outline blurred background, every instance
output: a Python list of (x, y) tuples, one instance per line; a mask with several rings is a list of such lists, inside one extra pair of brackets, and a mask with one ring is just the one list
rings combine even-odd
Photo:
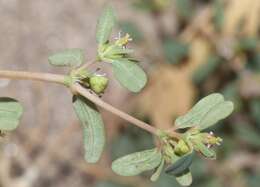
[[(212, 130), (224, 139), (223, 145), (217, 148), (218, 158), (215, 162), (196, 157), (192, 169), (194, 178), (193, 187), (259, 187), (260, 183), (260, 39), (260, 0), (254, 0), (106, 0), (22, 0), (0, 0), (0, 68), (4, 69), (67, 73), (68, 69), (52, 68), (47, 61), (48, 54), (67, 48), (83, 48), (86, 52), (86, 57), (89, 61), (96, 56), (95, 28), (97, 20), (105, 3), (109, 2), (116, 10), (119, 24), (113, 35), (117, 37), (119, 30), (130, 34), (134, 40), (129, 46), (135, 49), (135, 56), (141, 60), (141, 64), (149, 75), (149, 84), (140, 94), (131, 94), (120, 86), (117, 82), (111, 81), (107, 93), (103, 96), (104, 100), (125, 111), (162, 129), (170, 128), (174, 123), (176, 116), (183, 114), (200, 98), (214, 92), (220, 92), (235, 103), (235, 111), (231, 117), (215, 126)], [(16, 131), (0, 139), (0, 187), (163, 187), (178, 187), (177, 181), (163, 174), (155, 184), (149, 181), (150, 172), (136, 177), (121, 177), (114, 174), (110, 167), (112, 160), (126, 154), (153, 147), (153, 139), (149, 134), (135, 127), (131, 127), (124, 121), (106, 111), (102, 111), (107, 129), (107, 145), (101, 161), (95, 165), (90, 165), (84, 162), (81, 130), (71, 105), (71, 94), (62, 87), (57, 85), (28, 81), (16, 81), (0, 80), (0, 95), (17, 98), (23, 105), (25, 109), (22, 122)], [(110, 74), (111, 70), (106, 64), (101, 71)]]

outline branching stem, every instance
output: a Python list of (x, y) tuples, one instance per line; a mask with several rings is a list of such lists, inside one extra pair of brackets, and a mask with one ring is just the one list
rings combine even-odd
[[(138, 119), (137, 119), (130, 115), (120, 110), (105, 102), (98, 97), (92, 94), (87, 90), (77, 83), (71, 85), (70, 89), (71, 89), (72, 93), (76, 93), (81, 95), (85, 97), (100, 107), (109, 111), (114, 114), (139, 127), (157, 136), (159, 135), (159, 129), (156, 128)], [(65, 86), (65, 82), (66, 76), (57, 74), (44, 73), (32, 72), (20, 71), (16, 71), (0, 70), (0, 78), (9, 79), (17, 79), (34, 80), (48, 82), (57, 83)]]
[(75, 94), (75, 92), (85, 97), (102, 108), (103, 108), (118, 116), (135, 125), (155, 135), (158, 135), (158, 129), (142, 121), (137, 119), (130, 115), (120, 110), (105, 102), (98, 97), (92, 94), (87, 90), (80, 85), (76, 83), (77, 84), (72, 85), (71, 89)]

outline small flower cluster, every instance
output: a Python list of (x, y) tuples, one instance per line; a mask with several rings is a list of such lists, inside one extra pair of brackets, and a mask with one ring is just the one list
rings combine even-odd
[(118, 36), (118, 37), (114, 38), (117, 39), (112, 43), (111, 44), (108, 40), (105, 44), (99, 46), (98, 53), (98, 59), (102, 61), (111, 62), (115, 60), (129, 60), (133, 61), (133, 59), (131, 59), (129, 55), (133, 52), (133, 50), (127, 48), (127, 45), (132, 39), (128, 33), (124, 36), (122, 37), (120, 32)]
[(191, 153), (194, 150), (200, 153), (207, 158), (214, 159), (216, 158), (216, 154), (212, 148), (215, 145), (220, 145), (223, 140), (221, 138), (214, 135), (213, 132), (208, 133), (206, 132), (201, 132), (194, 128), (186, 132), (181, 139), (175, 139), (167, 137), (163, 138), (163, 146), (162, 150), (166, 160), (170, 163), (171, 163), (181, 156)]

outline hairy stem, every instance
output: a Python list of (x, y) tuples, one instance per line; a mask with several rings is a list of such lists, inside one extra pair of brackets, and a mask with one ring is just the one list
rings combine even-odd
[(158, 129), (140, 120), (139, 120), (128, 114), (123, 112), (120, 110), (105, 102), (98, 97), (92, 94), (87, 90), (80, 85), (80, 84), (77, 83), (71, 86), (71, 88), (73, 93), (77, 93), (85, 97), (102, 108), (107, 110), (116, 115), (124, 119), (132, 124), (141, 128), (155, 135), (158, 135)]
[(34, 80), (47, 82), (51, 82), (60, 84), (64, 84), (65, 76), (63, 75), (54, 74), (46, 73), (28, 72), (22, 71), (16, 71), (0, 70), (0, 78), (9, 79), (17, 79)]
[[(85, 97), (102, 108), (103, 108), (120, 117), (131, 123), (155, 135), (158, 135), (158, 129), (144, 122), (139, 120), (128, 114), (120, 110), (105, 102), (98, 97), (92, 94), (87, 90), (77, 83), (76, 83), (72, 85), (71, 84), (71, 89), (72, 93), (77, 94), (79, 94)], [(65, 80), (66, 76), (62, 75), (46, 73), (41, 73), (20, 71), (16, 71), (0, 70), (0, 78), (9, 79), (17, 79), (34, 80), (48, 82), (56, 83), (60, 84), (65, 85)]]

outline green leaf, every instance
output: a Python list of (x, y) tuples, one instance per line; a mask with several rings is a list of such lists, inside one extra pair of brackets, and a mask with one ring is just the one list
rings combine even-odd
[(233, 103), (229, 101), (224, 101), (224, 97), (220, 94), (218, 93), (214, 93), (202, 99), (186, 114), (177, 118), (175, 122), (176, 127), (180, 129), (181, 128), (193, 127), (195, 126), (199, 128), (201, 130), (205, 129), (212, 125), (216, 123), (220, 120), (225, 118), (232, 113), (234, 106), (233, 108)]
[(0, 100), (0, 130), (6, 131), (10, 131), (15, 129), (18, 125), (23, 112), (23, 108), (19, 102), (14, 99), (5, 97), (1, 97)]
[(115, 24), (115, 15), (112, 7), (109, 6), (104, 9), (104, 10), (98, 21), (96, 35), (96, 39), (99, 45), (101, 45), (107, 42), (109, 38), (113, 28)]
[(148, 149), (154, 146), (153, 141), (153, 136), (149, 133), (145, 131), (141, 131), (137, 128), (133, 127), (131, 125), (124, 130), (127, 132), (122, 135), (117, 137), (118, 138), (113, 139), (111, 147), (111, 159), (114, 160), (125, 155), (136, 152)]
[(162, 157), (161, 152), (160, 152), (159, 152), (156, 148), (143, 151), (130, 154), (120, 158), (116, 160), (112, 163), (112, 170), (119, 175), (124, 176), (134, 176), (139, 174), (145, 171), (154, 169), (155, 168), (161, 163)]
[(239, 89), (240, 89), (240, 82), (236, 80), (229, 82), (221, 91), (224, 96), (227, 100), (232, 101), (234, 105), (234, 111), (237, 112), (238, 112), (244, 107), (243, 104)]
[(85, 158), (87, 162), (92, 163), (96, 163), (99, 159), (101, 156), (104, 146), (105, 142), (105, 138), (104, 125), (102, 119), (102, 118), (95, 105), (95, 104), (81, 96), (74, 96), (73, 101), (73, 103), (74, 109), (80, 121), (83, 128), (84, 143), (85, 153)]
[(147, 77), (145, 73), (141, 67), (136, 63), (125, 59), (120, 59), (122, 60), (116, 60), (112, 61), (113, 72), (116, 78), (120, 83), (122, 86), (133, 92), (139, 92), (145, 85), (147, 81)]
[(54, 66), (64, 66), (77, 67), (83, 64), (85, 59), (84, 55), (84, 51), (81, 49), (73, 48), (75, 49), (67, 49), (63, 51), (56, 53), (52, 55), (50, 55), (48, 59), (50, 64)]
[(220, 120), (224, 119), (231, 114), (234, 108), (233, 103), (230, 101), (226, 101), (221, 103), (220, 103), (217, 105), (207, 113), (203, 119), (201, 120), (199, 128), (202, 130), (207, 128), (213, 125), (219, 121)]
[(170, 165), (170, 166), (166, 168), (165, 172), (168, 174), (176, 175), (180, 175), (181, 174), (189, 168), (192, 162), (194, 154), (194, 152), (187, 154), (181, 157), (176, 161), (173, 161), (172, 165)]
[(163, 169), (165, 162), (165, 161), (166, 160), (162, 159), (160, 164), (154, 173), (151, 177), (150, 180), (154, 182), (155, 181), (157, 181)]
[(222, 95), (220, 94), (212, 94), (202, 99), (197, 103), (195, 105), (188, 113), (184, 115), (177, 118), (175, 122), (176, 126), (179, 128), (183, 128), (192, 127), (200, 124), (201, 119), (207, 114), (210, 109), (215, 107), (215, 105), (224, 101), (224, 99)]
[(192, 182), (192, 175), (189, 169), (186, 170), (186, 171), (181, 174), (177, 176), (176, 177), (177, 182), (181, 185), (184, 186), (190, 186)]

